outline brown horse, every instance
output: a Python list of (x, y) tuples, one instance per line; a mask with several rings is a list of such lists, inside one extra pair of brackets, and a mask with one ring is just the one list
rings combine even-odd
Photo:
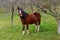
[(36, 26), (36, 28), (35, 32), (39, 32), (39, 27), (41, 19), (41, 15), (37, 12), (35, 12), (31, 14), (26, 13), (22, 8), (17, 7), (18, 11), (18, 15), (20, 16), (21, 21), (23, 25), (23, 31), (22, 35), (26, 34), (25, 33), (24, 29), (25, 31), (25, 24), (27, 29), (27, 35), (28, 33), (29, 35), (29, 31), (28, 28), (29, 29), (28, 25), (29, 27), (29, 24), (33, 24), (33, 22)]

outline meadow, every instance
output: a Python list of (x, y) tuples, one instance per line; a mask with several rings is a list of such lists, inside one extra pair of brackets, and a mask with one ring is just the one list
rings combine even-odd
[[(35, 25), (34, 24), (30, 25), (29, 30), (30, 30), (30, 34), (28, 35), (26, 35), (22, 36), (22, 25), (19, 17), (16, 12), (15, 16), (14, 14), (13, 25), (11, 25), (11, 16), (12, 15), (8, 14), (7, 18), (4, 13), (3, 15), (3, 12), (0, 12), (0, 40), (60, 40), (60, 35), (57, 34), (57, 22), (54, 18), (53, 16), (46, 14), (43, 14), (41, 12), (41, 21), (40, 28), (40, 32), (37, 32), (37, 33), (33, 30), (35, 30)], [(44, 19), (44, 15), (47, 17)]]

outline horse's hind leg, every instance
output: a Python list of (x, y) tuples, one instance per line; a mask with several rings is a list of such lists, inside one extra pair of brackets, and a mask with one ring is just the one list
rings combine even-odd
[(39, 21), (37, 26), (38, 28), (37, 32), (38, 31), (39, 33), (40, 29), (40, 21)]
[(37, 25), (35, 23), (36, 27), (35, 32), (37, 32)]
[(38, 24), (38, 31), (37, 29), (38, 33), (40, 30), (40, 26)]
[(39, 26), (40, 28), (38, 21), (36, 24), (35, 22), (36, 28), (35, 32), (39, 32), (40, 30)]

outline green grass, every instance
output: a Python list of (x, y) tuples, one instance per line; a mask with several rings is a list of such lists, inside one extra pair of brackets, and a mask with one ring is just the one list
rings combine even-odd
[(18, 15), (14, 15), (14, 16), (13, 26), (11, 26), (10, 22), (11, 18), (10, 20), (11, 17), (9, 16), (6, 18), (3, 16), (4, 17), (0, 16), (0, 40), (60, 40), (60, 35), (57, 34), (57, 23), (55, 19), (53, 19), (55, 18), (49, 15), (46, 15), (46, 21), (44, 23), (44, 16), (43, 15), (45, 14), (42, 14), (41, 23), (40, 28), (40, 32), (35, 33), (34, 29), (35, 31), (35, 25), (33, 24), (34, 25), (30, 25), (29, 30), (30, 30), (30, 34), (28, 36), (26, 35), (22, 36), (22, 25), (20, 19)]

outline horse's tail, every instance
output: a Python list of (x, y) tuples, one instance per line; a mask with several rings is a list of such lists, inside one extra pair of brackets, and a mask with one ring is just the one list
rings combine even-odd
[(37, 16), (41, 17), (40, 13), (36, 12), (32, 13), (36, 16)]

